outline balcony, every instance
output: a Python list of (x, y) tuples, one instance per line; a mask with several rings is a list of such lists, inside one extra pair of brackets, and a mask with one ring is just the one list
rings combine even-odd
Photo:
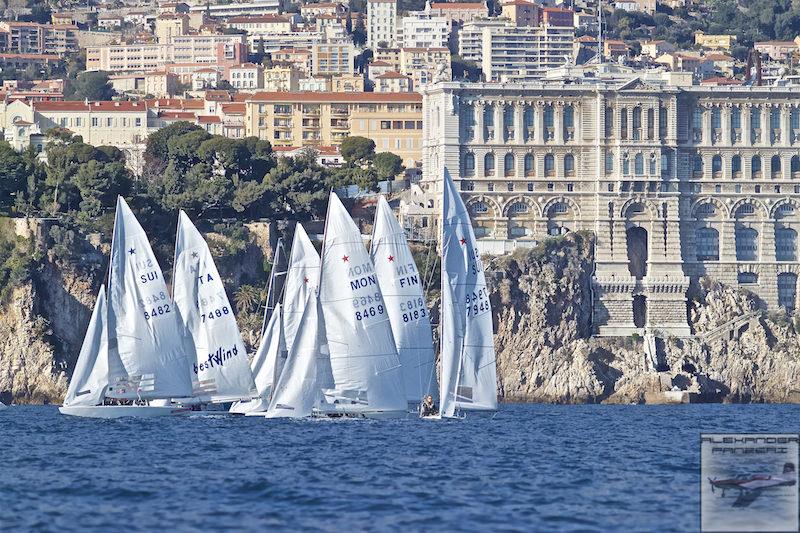
[(570, 127), (566, 127), (568, 128), (565, 128), (564, 135), (565, 141), (570, 141), (574, 140), (574, 128)]
[(320, 115), (320, 111), (319, 107), (315, 107), (311, 108), (309, 107), (303, 107), (302, 112), (303, 116), (318, 116)]
[(349, 116), (349, 109), (347, 108), (340, 108), (332, 107), (330, 113), (331, 111), (331, 115), (336, 116)]
[(319, 129), (320, 127), (320, 123), (318, 119), (303, 119), (302, 123), (302, 127), (304, 128), (313, 129)]
[(351, 127), (349, 121), (345, 120), (332, 120), (331, 123), (331, 129), (336, 130), (347, 130)]
[(772, 143), (776, 143), (781, 142), (781, 130), (779, 129), (773, 129), (772, 131), (772, 135), (771, 137)]

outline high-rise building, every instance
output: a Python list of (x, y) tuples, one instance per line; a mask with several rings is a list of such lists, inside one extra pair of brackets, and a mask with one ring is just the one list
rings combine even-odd
[(392, 48), (396, 46), (397, 38), (397, 0), (367, 0), (367, 19), (366, 23), (367, 37), (367, 46), (372, 49), (383, 48)]

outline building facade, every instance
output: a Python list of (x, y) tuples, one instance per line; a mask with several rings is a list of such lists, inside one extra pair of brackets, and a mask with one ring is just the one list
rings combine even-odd
[(367, 47), (373, 50), (380, 48), (391, 48), (396, 46), (397, 22), (397, 0), (367, 0), (367, 19), (366, 23), (367, 37)]
[(688, 336), (686, 294), (691, 281), (705, 276), (752, 291), (770, 308), (796, 308), (798, 272), (797, 232), (800, 228), (800, 97), (788, 87), (709, 87), (669, 85), (660, 74), (577, 78), (523, 84), (476, 84), (442, 83), (428, 86), (424, 92), (425, 127), (423, 153), (424, 185), (435, 191), (445, 170), (460, 184), (484, 251), (499, 253), (573, 230), (590, 230), (596, 235), (593, 328), (600, 335), (628, 335), (644, 328)]
[(402, 157), (407, 167), (414, 166), (421, 159), (422, 131), (422, 97), (416, 93), (347, 93), (303, 92), (275, 93), (259, 92), (246, 101), (245, 123), (247, 136), (255, 136), (268, 140), (275, 146), (338, 146), (346, 136), (363, 136), (375, 141), (377, 152), (390, 151)]

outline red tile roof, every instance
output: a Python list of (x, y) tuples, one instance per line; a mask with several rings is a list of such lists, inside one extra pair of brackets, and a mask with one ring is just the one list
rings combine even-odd
[(336, 103), (362, 102), (369, 103), (397, 102), (402, 103), (422, 103), (422, 95), (418, 93), (385, 93), (363, 92), (342, 93), (326, 92), (259, 92), (254, 94), (249, 101), (258, 102), (303, 102)]
[(44, 101), (42, 102), (34, 102), (33, 104), (35, 111), (53, 111), (60, 112), (83, 111), (122, 112), (146, 112), (148, 107), (146, 102), (126, 101), (96, 101), (87, 103), (82, 101)]

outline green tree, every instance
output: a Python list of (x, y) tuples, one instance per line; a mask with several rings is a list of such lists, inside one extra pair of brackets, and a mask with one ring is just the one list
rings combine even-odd
[(107, 72), (101, 71), (87, 71), (78, 75), (73, 85), (74, 91), (70, 98), (74, 100), (82, 100), (87, 99), (92, 101), (103, 100), (111, 100), (116, 93), (109, 83), (109, 76)]
[(359, 136), (345, 137), (340, 146), (340, 152), (342, 156), (349, 165), (365, 164), (373, 158), (375, 154), (375, 144), (373, 140)]
[(86, 226), (93, 226), (94, 222), (102, 215), (104, 211), (114, 207), (118, 195), (126, 196), (130, 192), (132, 180), (131, 174), (122, 161), (118, 160), (105, 162), (97, 159), (93, 159), (80, 166), (75, 174), (74, 181), (81, 197), (78, 219), (80, 223)]
[(15, 201), (15, 196), (23, 191), (26, 185), (26, 176), (28, 167), (22, 155), (12, 148), (9, 143), (4, 141), (0, 141), (0, 209), (7, 209), (11, 207)]
[(399, 174), (405, 170), (405, 168), (402, 163), (402, 158), (395, 154), (390, 152), (383, 152), (376, 154), (373, 161), (378, 180), (392, 180)]
[(168, 155), (168, 148), (167, 144), (170, 139), (188, 132), (202, 130), (200, 127), (192, 123), (184, 121), (180, 121), (160, 129), (148, 136), (146, 144), (145, 157), (152, 160), (158, 160), (166, 162)]

